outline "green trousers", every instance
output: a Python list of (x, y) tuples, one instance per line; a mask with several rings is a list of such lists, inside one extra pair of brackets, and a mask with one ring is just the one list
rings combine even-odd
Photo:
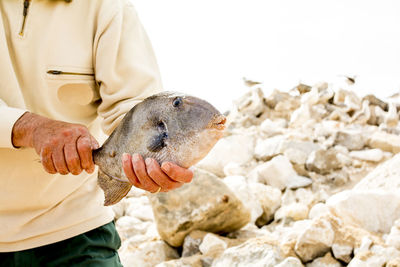
[(38, 267), (87, 266), (106, 267), (123, 266), (120, 262), (117, 250), (120, 246), (121, 242), (113, 221), (100, 227), (69, 239), (52, 244), (27, 250), (14, 252), (0, 253), (0, 267)]

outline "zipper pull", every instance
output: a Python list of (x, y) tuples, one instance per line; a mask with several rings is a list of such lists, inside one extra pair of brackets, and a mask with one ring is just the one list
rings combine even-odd
[(23, 16), (26, 17), (28, 12), (28, 9), (30, 4), (30, 0), (25, 0), (24, 3)]
[(49, 74), (58, 75), (62, 74), (62, 71), (56, 70), (49, 70), (47, 73)]
[(32, 0), (26, 0), (24, 1), (23, 16), (23, 20), (20, 32), (19, 33), (20, 36), (23, 36), (24, 34), (24, 30), (26, 22), (26, 18), (28, 14), (28, 10), (30, 5), (30, 1)]

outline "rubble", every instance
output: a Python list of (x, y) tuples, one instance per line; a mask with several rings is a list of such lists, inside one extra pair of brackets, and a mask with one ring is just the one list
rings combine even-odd
[(244, 207), (242, 203), (227, 186), (214, 175), (208, 172), (198, 169), (194, 169), (195, 177), (190, 184), (186, 184), (176, 190), (166, 193), (162, 193), (149, 195), (153, 210), (158, 231), (161, 237), (169, 244), (176, 247), (181, 246), (186, 235), (194, 230), (201, 230), (216, 233), (228, 233), (239, 229), (250, 221), (250, 212)]
[(341, 263), (334, 258), (332, 256), (330, 252), (329, 252), (323, 257), (317, 258), (310, 263), (305, 266), (308, 267), (340, 267), (342, 266)]
[(325, 150), (321, 149), (319, 150), (313, 151), (309, 156), (307, 160), (306, 165), (307, 170), (315, 172), (323, 175), (326, 174), (330, 173), (332, 171), (337, 170), (341, 168), (341, 163), (337, 158), (337, 152), (334, 150)]
[(223, 252), (228, 246), (226, 242), (219, 238), (217, 236), (210, 233), (208, 233), (203, 239), (199, 247), (200, 252), (203, 254), (208, 254), (215, 253), (218, 251), (219, 251)]
[(238, 246), (233, 247), (226, 249), (224, 253), (212, 263), (212, 267), (224, 267), (229, 266), (233, 267), (246, 266), (259, 266), (274, 267), (283, 260), (282, 256), (277, 245), (277, 241), (272, 239), (263, 237), (264, 238), (256, 238), (250, 239), (244, 243)]
[(282, 155), (280, 155), (275, 157), (271, 160), (265, 163), (258, 166), (255, 170), (255, 180), (258, 182), (263, 183), (282, 190), (286, 188), (298, 188), (307, 186), (311, 184), (312, 180), (306, 177), (299, 176), (294, 170), (288, 158)]
[(330, 250), (334, 240), (334, 232), (330, 223), (330, 222), (324, 219), (320, 219), (318, 220), (314, 220), (299, 236), (295, 246), (295, 252), (303, 262), (308, 262), (318, 257), (323, 255)]
[(206, 157), (193, 168), (195, 175), (191, 183), (169, 193), (148, 194), (134, 187), (126, 198), (114, 206), (116, 226), (123, 242), (119, 252), (124, 266), (156, 266), (160, 267), (195, 266), (277, 266), (281, 267), (348, 266), (400, 266), (400, 153), (399, 104), (371, 95), (361, 97), (348, 86), (338, 86), (334, 84), (320, 83), (313, 86), (302, 84), (287, 92), (265, 90), (258, 84), (254, 84), (244, 96), (234, 102), (228, 116), (228, 128), (226, 134)]
[(137, 245), (133, 245), (128, 242), (124, 244), (120, 249), (120, 256), (121, 262), (123, 266), (142, 267), (151, 267), (156, 265), (162, 262), (170, 260), (180, 258), (176, 250), (167, 245), (164, 241), (159, 240), (157, 241), (146, 241)]

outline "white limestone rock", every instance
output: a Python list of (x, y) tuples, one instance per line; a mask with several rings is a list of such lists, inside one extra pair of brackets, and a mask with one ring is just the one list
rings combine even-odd
[(316, 202), (319, 197), (320, 192), (314, 193), (311, 188), (300, 188), (296, 189), (286, 189), (282, 196), (282, 206), (285, 205), (289, 205), (295, 203), (300, 203), (310, 207), (312, 206), (314, 202)]
[(203, 256), (199, 254), (188, 257), (183, 257), (175, 260), (171, 260), (163, 262), (155, 266), (156, 267), (201, 267), (210, 266), (210, 264), (208, 264), (209, 257)]
[(371, 111), (369, 106), (369, 102), (365, 100), (365, 101), (362, 102), (362, 105), (361, 110), (356, 111), (352, 117), (350, 123), (355, 124), (360, 124), (362, 125), (367, 124), (371, 117)]
[(272, 187), (272, 186), (265, 185), (260, 183), (249, 183), (249, 188), (251, 193), (255, 198), (261, 206), (263, 213), (257, 219), (265, 222), (269, 222), (273, 217), (275, 212), (279, 207), (281, 203), (281, 198), (282, 194), (280, 190)]
[(274, 267), (283, 260), (282, 256), (280, 255), (280, 251), (275, 240), (271, 240), (270, 238), (266, 237), (260, 238), (253, 238), (238, 246), (231, 247), (225, 250), (223, 254), (212, 263), (212, 267), (228, 267), (255, 266)]
[(134, 217), (128, 216), (123, 216), (116, 221), (115, 225), (118, 232), (120, 236), (122, 241), (126, 240), (132, 236), (145, 234), (150, 226), (154, 222), (144, 222)]
[(227, 235), (227, 237), (231, 238), (247, 240), (248, 239), (258, 237), (270, 235), (270, 232), (264, 228), (259, 228), (253, 223), (248, 223), (248, 224), (239, 230), (232, 232)]
[(118, 203), (112, 206), (112, 209), (114, 213), (114, 219), (117, 220), (121, 217), (125, 215), (126, 204), (127, 202), (127, 198), (124, 198)]
[(279, 189), (266, 185), (259, 183), (249, 183), (249, 188), (252, 195), (257, 201), (261, 205), (262, 211), (261, 216), (258, 216), (257, 219), (258, 225), (262, 225), (268, 222), (273, 219), (275, 213), (281, 204), (281, 197), (282, 193)]
[(259, 159), (260, 160), (269, 160), (279, 154), (283, 152), (283, 151), (282, 147), (285, 141), (285, 140), (284, 136), (280, 135), (265, 139), (258, 139), (255, 146), (254, 153), (255, 158)]
[(286, 221), (295, 221), (307, 219), (309, 210), (307, 206), (301, 203), (294, 203), (287, 205), (283, 206), (276, 211), (274, 219), (277, 221), (283, 220)]
[(228, 244), (220, 238), (214, 234), (208, 233), (203, 239), (199, 247), (200, 252), (205, 255), (208, 254), (215, 253), (215, 251), (221, 251), (225, 250), (228, 246)]
[(367, 230), (380, 233), (389, 233), (390, 229), (393, 224), (400, 216), (400, 193), (389, 192), (377, 189), (377, 190), (364, 191), (358, 190), (344, 191), (334, 195), (328, 199), (327, 204), (330, 207), (334, 209), (335, 213), (341, 217), (346, 222), (351, 223), (355, 223)]
[(236, 134), (228, 136), (219, 140), (209, 154), (198, 163), (195, 165), (198, 167), (213, 173), (218, 176), (223, 177), (224, 175), (224, 167), (229, 163), (234, 163), (243, 164), (252, 160), (253, 158), (255, 142), (253, 135), (244, 133), (242, 134)]
[(125, 216), (127, 216), (134, 217), (143, 221), (155, 222), (154, 221), (154, 216), (153, 212), (151, 208), (151, 205), (147, 196), (140, 196), (142, 197), (134, 198), (127, 198), (126, 200), (127, 204), (126, 202)]
[(182, 257), (189, 257), (194, 255), (200, 253), (200, 251), (199, 247), (202, 242), (204, 237), (207, 233), (202, 231), (194, 230), (196, 231), (193, 231), (184, 238), (184, 240), (182, 248)]
[(320, 257), (307, 264), (306, 267), (341, 267), (342, 265), (334, 258), (332, 256), (330, 252), (328, 252), (324, 257)]
[(388, 105), (388, 111), (385, 115), (384, 122), (387, 128), (396, 128), (398, 124), (399, 118), (399, 116), (397, 112), (397, 108), (395, 103), (391, 102)]
[(284, 119), (279, 119), (273, 120), (266, 118), (260, 125), (260, 130), (265, 134), (268, 136), (272, 136), (284, 133), (287, 126), (287, 121)]
[(246, 172), (245, 168), (243, 168), (241, 164), (234, 162), (230, 162), (224, 166), (223, 171), (225, 176), (242, 176), (246, 174)]
[(326, 214), (330, 213), (330, 210), (328, 206), (324, 203), (318, 203), (312, 207), (309, 212), (309, 218), (312, 219), (322, 216)]
[(345, 147), (350, 150), (360, 150), (365, 146), (366, 138), (364, 135), (362, 130), (341, 130), (336, 133), (335, 140), (335, 144), (337, 145), (341, 145)]
[(132, 244), (127, 243), (123, 245), (119, 251), (119, 255), (123, 266), (138, 267), (152, 267), (162, 262), (167, 261), (173, 259), (177, 259), (179, 256), (176, 250), (169, 246), (163, 241), (148, 241), (138, 245)]
[(346, 263), (349, 263), (351, 260), (352, 259), (353, 247), (349, 245), (334, 243), (332, 246), (332, 252), (335, 258), (342, 261)]
[(313, 151), (309, 156), (307, 160), (306, 165), (307, 170), (309, 170), (323, 175), (327, 174), (334, 170), (340, 169), (342, 166), (341, 167), (341, 163), (337, 158), (337, 152), (334, 150), (325, 150), (321, 149), (319, 150)]
[(295, 164), (305, 164), (307, 159), (308, 155), (307, 153), (301, 150), (293, 148), (289, 148), (284, 151), (284, 154), (290, 161), (291, 162)]
[(281, 190), (288, 188), (298, 188), (307, 186), (311, 184), (312, 180), (303, 176), (300, 176), (296, 173), (287, 157), (280, 155), (267, 162), (258, 166), (255, 171), (258, 174), (257, 181), (277, 188)]
[(377, 167), (358, 183), (354, 188), (356, 190), (371, 190), (380, 189), (387, 192), (398, 192), (400, 189), (400, 153), (391, 159), (381, 164)]
[(353, 110), (357, 110), (361, 108), (361, 99), (353, 92), (349, 90), (339, 89), (338, 88), (335, 93), (333, 101), (334, 104), (340, 106), (341, 104), (345, 104), (347, 106), (348, 110), (348, 111)]
[[(285, 153), (292, 157), (294, 161), (292, 162), (301, 164), (304, 159), (304, 155), (309, 155), (313, 151), (320, 149), (321, 145), (308, 141), (289, 140), (287, 136), (279, 135), (273, 137), (265, 139), (258, 139), (256, 143), (255, 152), (255, 158), (265, 161), (270, 159), (280, 154), (284, 154)], [(286, 150), (290, 150), (287, 153)]]
[(132, 187), (128, 193), (126, 197), (126, 198), (130, 198), (134, 197), (136, 198), (144, 196), (146, 196), (147, 193), (148, 192), (144, 190), (136, 187), (134, 186), (132, 186)]
[(303, 262), (308, 262), (318, 257), (325, 255), (325, 253), (329, 251), (333, 243), (334, 239), (334, 232), (330, 223), (330, 222), (323, 218), (319, 218), (313, 220), (310, 226), (303, 230), (301, 234), (298, 238), (295, 246), (295, 250), (296, 254), (300, 257)]
[[(291, 110), (295, 109), (299, 106), (299, 102), (298, 99), (289, 94), (290, 93), (280, 91), (276, 89), (274, 89), (265, 99), (266, 104), (272, 109), (278, 110), (284, 110), (291, 109)], [(289, 105), (290, 107), (289, 108), (285, 107), (285, 106)], [(297, 102), (295, 103), (290, 103), (292, 102)]]
[(400, 250), (400, 219), (399, 219), (397, 220), (396, 220), (391, 229), (390, 232), (386, 238), (385, 243), (389, 246), (391, 246), (399, 250)]
[(400, 263), (400, 251), (392, 247), (385, 247), (378, 245), (373, 245), (368, 251), (364, 251), (356, 253), (355, 257), (349, 263), (348, 267), (357, 267), (372, 266), (370, 267), (379, 266), (399, 266), (398, 263)]
[(237, 108), (239, 112), (245, 113), (247, 112), (251, 112), (256, 114), (260, 112), (264, 109), (263, 101), (264, 97), (264, 93), (262, 92), (261, 88), (254, 88), (245, 94), (240, 98), (235, 100), (234, 103)]
[(350, 156), (359, 160), (376, 162), (380, 162), (383, 159), (384, 155), (382, 150), (380, 149), (366, 149), (368, 150), (352, 151), (349, 154)]
[(281, 195), (282, 195), (280, 190), (267, 185), (255, 182), (247, 182), (244, 176), (229, 176), (225, 178), (224, 177), (223, 181), (235, 194), (242, 202), (245, 207), (251, 212), (251, 222), (255, 223), (257, 219), (258, 219), (264, 222), (268, 222), (272, 219), (275, 212), (280, 205), (281, 201)]
[(310, 121), (314, 122), (313, 117), (313, 116), (310, 105), (307, 103), (302, 103), (300, 107), (293, 112), (292, 115), (290, 119), (289, 126), (292, 128), (300, 127), (308, 123), (310, 123)]
[(228, 233), (239, 229), (250, 221), (250, 213), (235, 195), (219, 178), (212, 174), (203, 170), (194, 167), (194, 178), (192, 182), (167, 193), (149, 194), (149, 198), (154, 212), (158, 231), (161, 237), (172, 246), (181, 246), (186, 235), (194, 230), (201, 230), (209, 232), (224, 233)]
[[(246, 208), (246, 209), (250, 211), (251, 215), (251, 222), (254, 223), (263, 213), (263, 208), (259, 200), (251, 190), (249, 185), (246, 180), (244, 176), (228, 176), (223, 179), (223, 181), (235, 195), (236, 195)], [(263, 186), (266, 185), (256, 183)]]
[(289, 224), (281, 223), (275, 226), (272, 224), (264, 226), (262, 229), (268, 229), (271, 233), (279, 242), (281, 252), (285, 257), (292, 256), (296, 255), (294, 249), (296, 243), (299, 237), (304, 231), (312, 222), (311, 220), (301, 220), (299, 221), (295, 221)]
[(361, 241), (361, 243), (359, 247), (357, 247), (354, 249), (354, 253), (355, 255), (368, 252), (369, 251), (371, 246), (372, 246), (373, 242), (369, 236), (364, 236)]
[(372, 148), (378, 148), (384, 151), (393, 152), (391, 153), (396, 153), (400, 152), (400, 136), (398, 135), (388, 133), (380, 131), (376, 131), (369, 137), (368, 141), (368, 145)]
[(277, 265), (274, 267), (304, 267), (304, 266), (298, 258), (293, 257), (289, 257), (287, 258)]

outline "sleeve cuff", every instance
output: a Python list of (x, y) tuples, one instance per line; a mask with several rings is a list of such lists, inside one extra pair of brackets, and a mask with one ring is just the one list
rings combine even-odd
[(8, 148), (15, 149), (15, 148), (12, 143), (12, 130), (15, 123), (23, 114), (27, 112), (27, 110), (9, 107), (3, 107), (0, 107), (0, 148)]

